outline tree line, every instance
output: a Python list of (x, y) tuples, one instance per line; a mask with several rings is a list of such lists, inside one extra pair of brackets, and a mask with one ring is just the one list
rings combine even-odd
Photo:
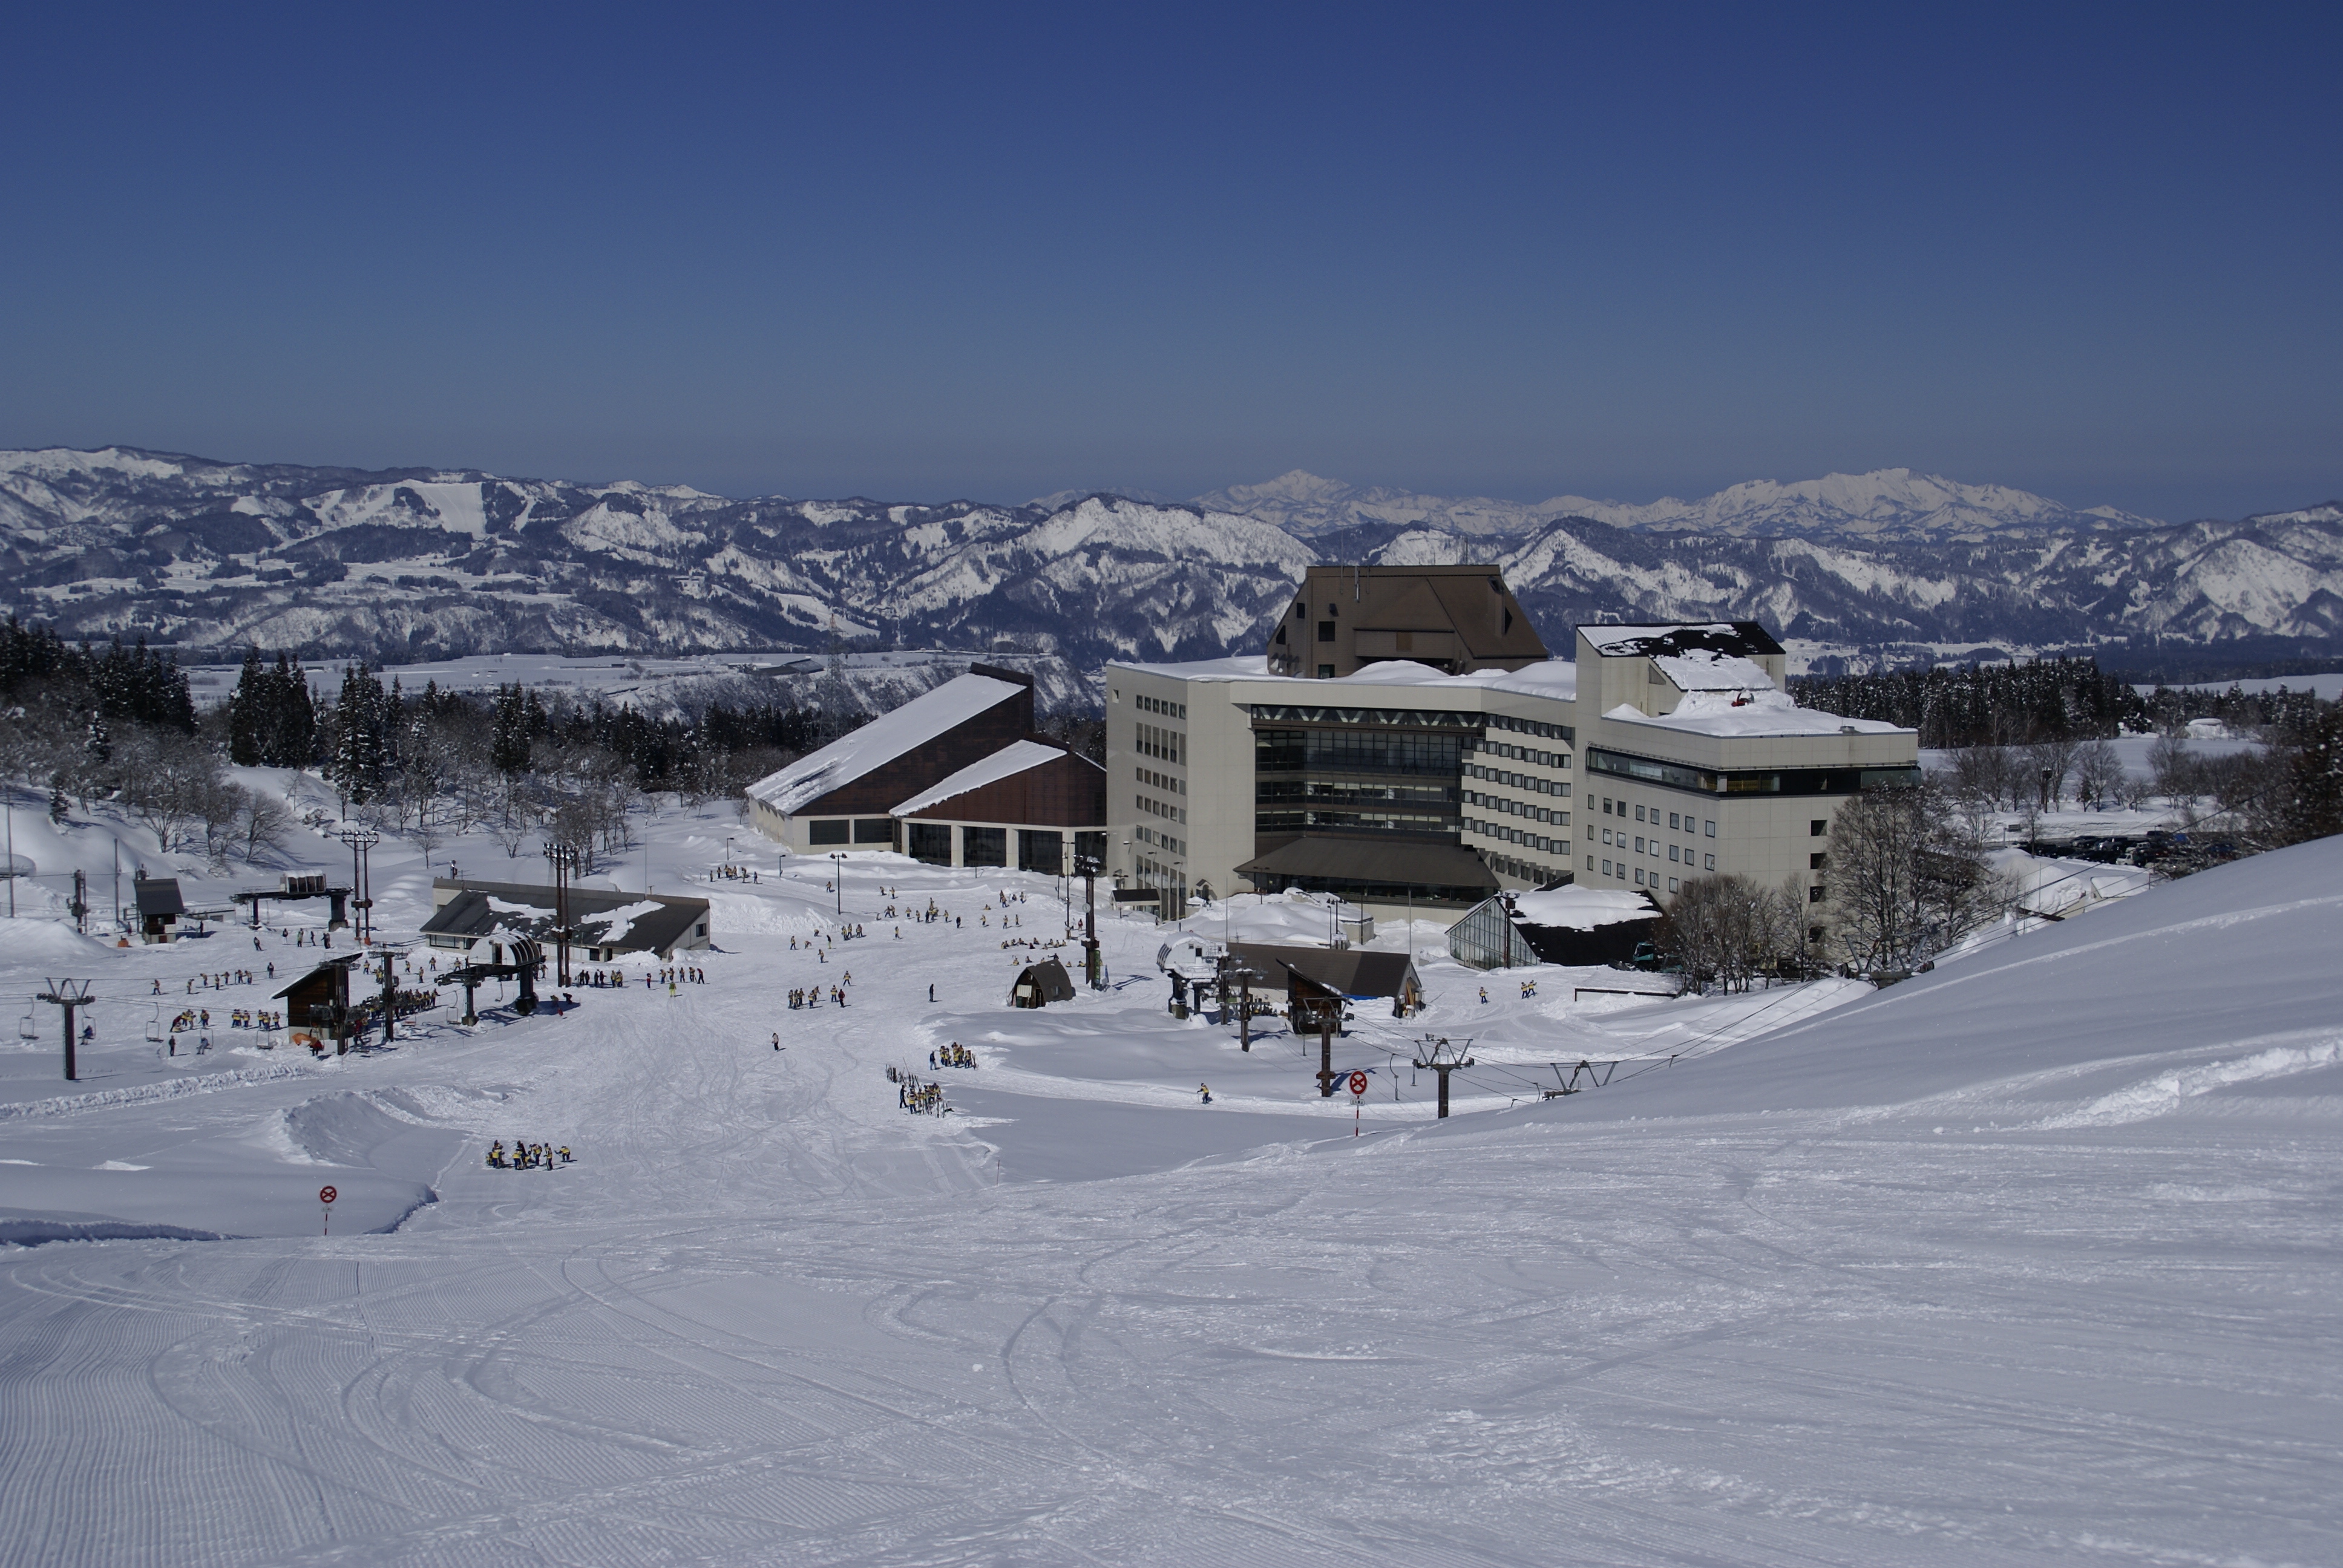
[(1919, 670), (1792, 678), (1788, 687), (1799, 705), (1848, 717), (1885, 721), (1917, 730), (1923, 749), (2016, 744), (2052, 738), (2080, 739), (2115, 736), (2127, 727), (2144, 728), (2150, 709), (2130, 684), (2100, 669), (2093, 658), (2082, 657), (1930, 668)]
[(416, 692), (363, 663), (345, 665), (331, 697), (294, 656), (249, 648), (227, 702), (199, 713), (175, 656), (145, 646), (66, 644), (51, 629), (10, 619), (0, 635), (0, 765), (10, 777), (47, 788), (53, 816), (106, 802), (153, 830), (166, 850), (202, 850), (216, 865), (282, 849), (293, 818), (282, 797), (235, 783), (226, 764), (315, 769), (338, 795), (343, 813), (416, 836), (427, 856), (454, 833), (488, 829), (513, 856), (536, 837), (549, 834), (594, 854), (631, 848), (629, 819), (651, 796), (672, 791), (691, 801), (740, 793), (749, 782), (868, 720), (851, 702), (713, 704), (696, 713), (649, 715), (632, 707), (508, 685), (488, 696), (442, 690), (433, 680)]
[(1942, 665), (1921, 670), (1794, 677), (1787, 686), (1799, 705), (1853, 718), (1880, 720), (1918, 731), (1920, 747), (1939, 750), (1984, 746), (2011, 747), (2113, 738), (2127, 732), (2180, 736), (2193, 719), (2216, 718), (2240, 733), (2301, 728), (2323, 705), (2308, 691), (2247, 692), (2234, 684), (2224, 691), (2158, 685), (2144, 695), (2125, 675), (2102, 670), (2095, 658), (2083, 655), (2019, 662)]

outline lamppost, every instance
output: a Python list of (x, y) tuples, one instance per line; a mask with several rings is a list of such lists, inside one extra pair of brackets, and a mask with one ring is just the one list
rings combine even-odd
[(1096, 935), (1095, 881), (1100, 868), (1095, 857), (1078, 857), (1076, 869), (1084, 879), (1086, 894), (1086, 917), (1084, 942), (1086, 983), (1093, 990), (1103, 989), (1100, 945)]
[(833, 886), (836, 896), (836, 914), (839, 921), (842, 926), (842, 869), (845, 853), (834, 851), (828, 856), (833, 862)]
[(371, 943), (371, 900), (368, 878), (370, 849), (380, 842), (381, 834), (373, 828), (345, 829), (337, 837), (352, 849), (354, 869), (352, 907), (358, 911), (357, 940), (362, 946)]
[(582, 866), (582, 851), (577, 844), (548, 841), (544, 851), (554, 874), (558, 986), (567, 989), (570, 984), (569, 949), (572, 933), (568, 911), (567, 896), (572, 878)]

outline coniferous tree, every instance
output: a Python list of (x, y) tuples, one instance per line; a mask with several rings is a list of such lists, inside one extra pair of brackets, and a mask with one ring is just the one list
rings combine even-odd
[(362, 663), (346, 668), (340, 695), (335, 706), (333, 724), (334, 743), (327, 777), (346, 800), (362, 804), (379, 795), (387, 773), (387, 701), (379, 679)]
[(242, 767), (263, 764), (268, 751), (267, 741), (275, 694), (256, 646), (248, 646), (236, 688), (226, 704), (228, 749), (231, 761)]
[(506, 776), (516, 776), (528, 769), (531, 749), (528, 710), (520, 683), (515, 682), (510, 688), (498, 687), (493, 719), (490, 754), (492, 766)]
[(314, 759), (317, 748), (317, 717), (307, 674), (297, 660), (279, 651), (275, 668), (268, 675), (264, 761), (275, 767), (306, 767)]

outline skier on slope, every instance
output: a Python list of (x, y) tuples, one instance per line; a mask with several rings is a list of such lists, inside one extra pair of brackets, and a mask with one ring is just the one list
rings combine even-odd
[(1208, 1084), (1200, 1081), (1199, 1089), (1200, 1100), (1200, 1104), (1208, 1105), (1212, 1103), (1212, 1094)]

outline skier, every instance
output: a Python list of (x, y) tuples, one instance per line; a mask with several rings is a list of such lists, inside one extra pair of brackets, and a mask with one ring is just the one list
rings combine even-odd
[(771, 1037), (772, 1049), (778, 1052), (783, 1049), (779, 1040), (778, 1031), (774, 1031)]
[(1200, 1082), (1199, 1091), (1201, 1105), (1208, 1105), (1212, 1103), (1212, 1094), (1207, 1084)]

